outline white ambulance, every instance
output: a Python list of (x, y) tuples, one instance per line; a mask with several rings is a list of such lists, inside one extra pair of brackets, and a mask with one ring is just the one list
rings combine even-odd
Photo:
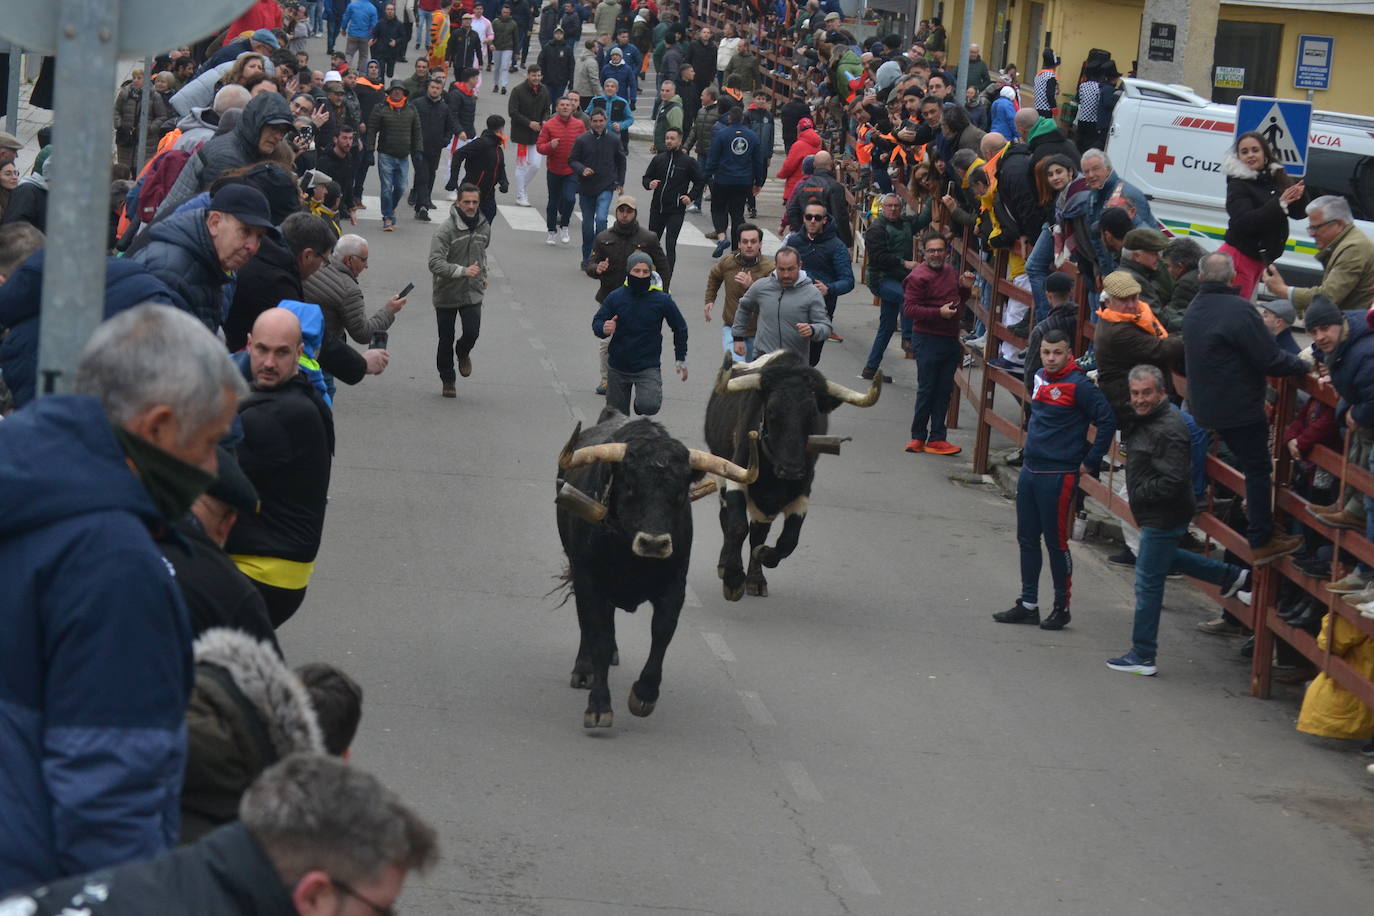
[[(1147, 196), (1154, 216), (1168, 233), (1195, 237), (1205, 248), (1214, 249), (1222, 243), (1228, 220), (1225, 208), (1226, 180), (1220, 164), (1234, 144), (1235, 106), (1211, 103), (1185, 87), (1128, 78), (1114, 111), (1107, 151), (1116, 173)], [(1345, 197), (1361, 230), (1374, 239), (1374, 118), (1314, 110), (1310, 133), (1305, 181), (1309, 199), (1332, 193)], [(1290, 283), (1310, 284), (1322, 270), (1304, 220), (1290, 222), (1288, 249), (1277, 265)]]

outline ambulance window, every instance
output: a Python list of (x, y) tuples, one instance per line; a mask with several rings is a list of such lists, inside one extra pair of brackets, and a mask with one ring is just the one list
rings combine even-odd
[(1374, 219), (1374, 166), (1370, 157), (1318, 148), (1309, 148), (1307, 174), (1304, 180), (1307, 188), (1309, 199), (1332, 194), (1342, 196), (1349, 202), (1354, 216), (1357, 220), (1368, 221)]

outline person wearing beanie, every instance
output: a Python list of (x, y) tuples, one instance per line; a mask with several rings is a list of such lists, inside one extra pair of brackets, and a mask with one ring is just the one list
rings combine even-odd
[(673, 331), (676, 372), (684, 382), (688, 379), (687, 355), (688, 327), (678, 307), (664, 290), (654, 270), (655, 258), (641, 250), (637, 250), (627, 258), (625, 283), (605, 297), (592, 321), (593, 332), (602, 340), (609, 339), (606, 398), (607, 406), (629, 416), (632, 408), (637, 415), (651, 416), (659, 412), (662, 401), (661, 355), (662, 351), (662, 327), (665, 322)]
[(1275, 529), (1272, 513), (1272, 467), (1266, 399), (1269, 377), (1304, 376), (1309, 369), (1301, 359), (1280, 349), (1249, 300), (1238, 295), (1234, 284), (1236, 268), (1229, 253), (1215, 252), (1204, 256), (1199, 263), (1199, 291), (1184, 316), (1183, 326), (1190, 409), (1199, 425), (1216, 431), (1234, 457), (1236, 466), (1245, 474), (1247, 537), (1255, 566), (1296, 551), (1302, 544), (1302, 536), (1283, 534)]
[[(1353, 430), (1348, 459), (1351, 465), (1366, 467), (1374, 447), (1374, 336), (1363, 310), (1343, 311), (1338, 304), (1324, 294), (1316, 293), (1304, 314), (1305, 327), (1313, 339), (1312, 352), (1341, 399), (1342, 411), (1340, 415)], [(1351, 490), (1346, 502), (1323, 507), (1309, 505), (1308, 512), (1327, 526), (1368, 532), (1364, 499), (1360, 492)], [(1349, 576), (1329, 586), (1341, 592), (1357, 592), (1374, 577), (1374, 570), (1361, 563)]]

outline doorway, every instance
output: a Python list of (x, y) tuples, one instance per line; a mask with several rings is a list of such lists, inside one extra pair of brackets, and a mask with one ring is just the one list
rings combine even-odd
[(1021, 72), (1028, 77), (1038, 72), (1041, 68), (1042, 53), (1049, 36), (1043, 31), (1045, 12), (1044, 3), (1031, 1), (1028, 5), (1026, 35), (1023, 59), (1020, 63)]
[(1194, 87), (1203, 97), (1209, 94), (1214, 102), (1234, 104), (1241, 95), (1273, 97), (1275, 93), (1283, 32), (1282, 24), (1218, 20), (1214, 52), (1213, 85), (1209, 87)]

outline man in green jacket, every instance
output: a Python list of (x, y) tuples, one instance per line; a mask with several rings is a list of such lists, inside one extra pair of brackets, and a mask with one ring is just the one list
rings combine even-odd
[(667, 130), (671, 128), (683, 133), (683, 107), (682, 102), (676, 91), (676, 84), (671, 80), (666, 80), (659, 86), (659, 100), (658, 113), (654, 121), (653, 143), (650, 153), (656, 153), (666, 149), (664, 138)]
[(502, 6), (498, 19), (491, 24), (492, 41), (491, 46), (493, 54), (496, 77), (493, 81), (493, 92), (507, 93), (510, 72), (516, 46), (518, 42), (517, 36), (520, 25), (512, 17), (511, 6)]
[(407, 184), (410, 161), (416, 157), (423, 157), (423, 139), (418, 113), (407, 101), (405, 83), (400, 80), (391, 80), (385, 101), (375, 106), (369, 116), (365, 142), (367, 151), (376, 153), (376, 162), (381, 183), (381, 207), (383, 231), (395, 231), (395, 206)]
[(1317, 286), (1300, 288), (1287, 286), (1273, 265), (1265, 268), (1264, 281), (1270, 293), (1279, 298), (1289, 299), (1299, 311), (1305, 311), (1316, 294), (1323, 294), (1343, 310), (1367, 309), (1370, 305), (1371, 289), (1374, 285), (1374, 243), (1355, 226), (1349, 203), (1342, 196), (1328, 195), (1317, 198), (1307, 205), (1308, 230), (1319, 249), (1316, 256), (1324, 268), (1321, 282)]
[[(442, 224), (431, 243), (428, 264), (433, 280), (433, 297), (439, 336), (436, 365), (442, 384), (442, 397), (456, 398), (454, 366), (455, 356), (459, 374), (467, 378), (472, 372), (471, 352), (480, 333), (482, 302), (487, 284), (487, 251), (491, 237), (491, 226), (480, 212), (480, 190), (475, 184), (465, 183), (458, 188), (458, 198), (451, 208), (449, 218)], [(455, 342), (455, 325), (460, 318), (462, 335)]]

